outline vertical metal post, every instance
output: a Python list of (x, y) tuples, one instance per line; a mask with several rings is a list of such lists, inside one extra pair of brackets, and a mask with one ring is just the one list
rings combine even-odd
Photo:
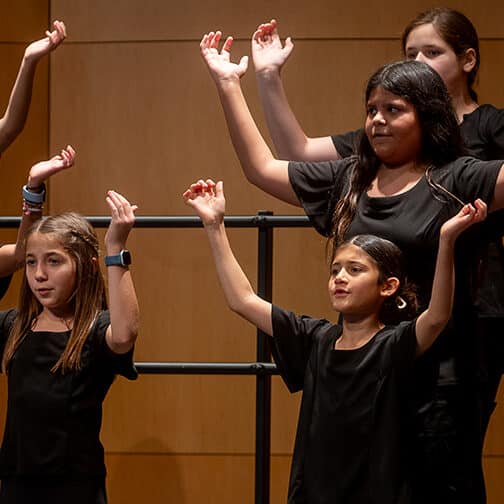
[[(255, 483), (255, 504), (269, 504), (270, 483), (271, 417), (271, 376), (267, 374), (258, 374), (256, 378), (256, 420)], [(260, 217), (273, 214), (268, 211), (259, 211), (258, 216), (259, 221), (258, 232), (258, 295), (268, 301), (272, 301), (272, 272), (273, 232), (272, 228), (264, 224), (264, 220)], [(257, 329), (257, 362), (268, 362), (272, 359), (267, 340), (268, 335)]]

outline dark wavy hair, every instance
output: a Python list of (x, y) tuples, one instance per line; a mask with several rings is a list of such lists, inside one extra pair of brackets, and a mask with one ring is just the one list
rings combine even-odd
[[(432, 180), (432, 171), (456, 159), (465, 153), (465, 149), (455, 114), (451, 105), (451, 100), (447, 90), (440, 76), (426, 64), (418, 61), (402, 61), (385, 65), (376, 71), (369, 80), (366, 88), (365, 99), (367, 103), (373, 91), (380, 86), (387, 91), (406, 100), (415, 107), (421, 131), (421, 148), (418, 162), (428, 166), (426, 174), (429, 183), (433, 188), (445, 191)], [(355, 213), (359, 197), (368, 189), (375, 177), (382, 162), (373, 149), (367, 136), (363, 133), (351, 171), (348, 186), (342, 199), (336, 202), (333, 217), (332, 232), (330, 238), (333, 242), (333, 247), (342, 241)]]
[(432, 24), (434, 28), (439, 35), (452, 49), (457, 56), (461, 56), (469, 49), (474, 49), (476, 58), (476, 62), (474, 67), (468, 74), (468, 87), (469, 93), (472, 99), (477, 102), (479, 98), (473, 88), (476, 79), (480, 64), (480, 59), (479, 40), (477, 32), (473, 24), (465, 15), (458, 11), (447, 7), (440, 7), (425, 11), (417, 15), (406, 27), (402, 35), (402, 49), (405, 54), (407, 41), (410, 34), (415, 28), (428, 24)]
[[(369, 256), (377, 266), (379, 271), (378, 283), (382, 283), (391, 277), (397, 277), (399, 280), (399, 287), (395, 294), (384, 301), (379, 314), (379, 319), (382, 323), (395, 325), (404, 320), (411, 320), (417, 315), (418, 307), (418, 303), (415, 291), (415, 287), (407, 281), (405, 261), (402, 252), (399, 247), (392, 242), (374, 235), (357, 235), (341, 243), (338, 247), (334, 249), (331, 258), (331, 265), (338, 250), (351, 244), (357, 246)], [(402, 306), (402, 299), (407, 305)]]

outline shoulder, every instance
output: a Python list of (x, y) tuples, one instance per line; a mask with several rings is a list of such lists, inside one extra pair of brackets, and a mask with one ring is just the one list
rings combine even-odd
[(273, 304), (272, 309), (273, 337), (286, 331), (294, 334), (311, 337), (321, 336), (321, 334), (325, 333), (334, 327), (334, 324), (323, 318), (315, 318), (305, 315), (297, 315), (292, 312), (279, 307)]
[(6, 330), (10, 330), (11, 327), (17, 315), (17, 310), (13, 309), (12, 309), (4, 311), (0, 311), (0, 331), (3, 332)]

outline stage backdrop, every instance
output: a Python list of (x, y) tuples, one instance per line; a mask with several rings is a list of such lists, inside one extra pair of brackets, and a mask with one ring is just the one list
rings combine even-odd
[[(66, 21), (68, 41), (38, 68), (29, 120), (22, 135), (0, 160), (0, 215), (18, 215), (21, 207), (20, 190), (30, 165), (55, 153), (70, 142), (78, 152), (76, 167), (51, 181), (47, 208), (51, 213), (72, 210), (88, 215), (104, 215), (106, 189), (118, 190), (139, 205), (138, 215), (187, 215), (181, 194), (194, 179), (211, 177), (225, 180), (228, 215), (254, 214), (262, 208), (280, 214), (300, 214), (300, 210), (266, 196), (246, 182), (232, 148), (214, 86), (199, 55), (199, 40), (204, 32), (219, 29), (235, 37), (232, 54), (233, 60), (250, 53), (250, 37), (258, 23), (277, 17), (282, 36), (292, 35), (296, 49), (283, 72), (285, 86), (294, 111), (310, 136), (342, 132), (361, 126), (364, 117), (363, 88), (369, 74), (382, 64), (401, 57), (399, 38), (403, 25), (418, 12), (434, 5), (429, 1), (347, 2), (340, 0), (274, 0), (205, 2), (201, 0), (170, 2), (162, 0), (19, 0), (15, 2), (2, 0), (0, 17), (2, 76), (0, 83), (0, 104), (4, 110), (25, 44), (41, 36), (53, 18)], [(181, 504), (253, 502), (254, 474), (254, 377), (142, 376), (133, 384), (118, 378), (105, 402), (102, 438), (107, 453), (109, 502), (119, 504), (175, 502)], [(255, 330), (225, 308), (202, 230), (136, 230), (131, 235), (132, 268), (142, 309), (142, 327), (135, 354), (138, 361), (255, 361)], [(299, 312), (336, 319), (327, 302), (324, 240), (311, 229), (284, 229), (275, 231), (274, 302)], [(474, 22), (481, 36), (482, 64), (478, 88), (482, 103), (489, 102), (504, 108), (503, 70), (504, 52), (504, 4), (497, 0), (444, 2), (465, 12)], [(272, 446), (271, 503), (278, 504), (286, 501), (289, 468), (300, 396), (289, 394), (279, 378), (274, 378), (272, 397)], [(484, 458), (490, 504), (498, 504), (504, 500), (504, 406), (498, 406), (490, 427)], [(229, 232), (235, 252), (254, 285), (256, 273), (256, 230), (233, 230)], [(244, 91), (261, 130), (266, 134), (252, 66), (243, 78)], [(20, 274), (0, 306), (4, 308), (15, 305)], [(3, 242), (15, 239), (13, 231), (0, 231)], [(5, 415), (5, 383), (2, 378), (2, 411)]]

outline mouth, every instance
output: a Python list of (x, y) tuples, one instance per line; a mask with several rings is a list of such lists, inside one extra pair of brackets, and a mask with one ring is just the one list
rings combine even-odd
[(53, 290), (49, 288), (38, 288), (40, 289), (36, 289), (36, 292), (42, 297), (46, 296)]
[(349, 292), (348, 290), (339, 288), (340, 289), (335, 289), (333, 293), (334, 297), (343, 297), (349, 294)]

